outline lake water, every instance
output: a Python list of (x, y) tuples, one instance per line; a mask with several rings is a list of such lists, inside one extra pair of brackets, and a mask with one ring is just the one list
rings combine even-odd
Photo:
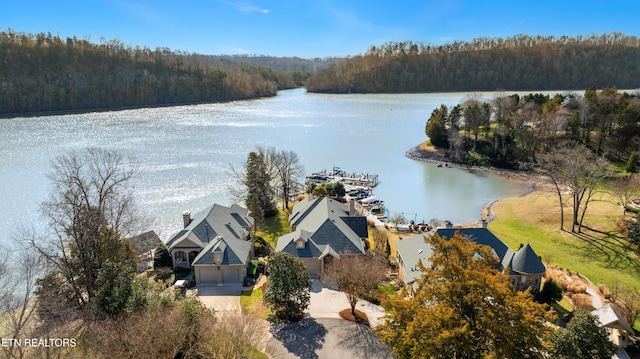
[[(138, 203), (144, 214), (154, 221), (149, 225), (165, 240), (182, 226), (182, 211), (197, 211), (215, 202), (227, 205), (233, 203), (227, 189), (234, 179), (228, 173), (229, 163), (239, 168), (256, 145), (274, 146), (279, 150), (293, 150), (299, 155), (307, 174), (336, 166), (350, 172), (379, 174), (380, 182), (373, 192), (384, 201), (391, 215), (404, 214), (405, 218), (428, 221), (434, 217), (460, 223), (478, 220), (481, 208), (492, 201), (522, 195), (526, 185), (477, 170), (474, 174), (459, 168), (439, 168), (435, 165), (405, 158), (405, 151), (425, 140), (424, 126), (433, 109), (443, 103), (452, 106), (460, 102), (467, 93), (334, 95), (313, 94), (297, 89), (284, 91), (274, 98), (225, 103), (42, 117), (20, 118), (0, 120), (0, 243), (9, 243), (21, 227), (33, 227), (37, 230), (46, 230), (46, 222), (39, 214), (39, 205), (51, 191), (46, 175), (50, 170), (50, 162), (56, 155), (89, 147), (97, 147), (118, 151), (127, 156), (134, 156), (141, 165), (134, 183)], [(494, 94), (485, 92), (484, 97), (491, 98)]]

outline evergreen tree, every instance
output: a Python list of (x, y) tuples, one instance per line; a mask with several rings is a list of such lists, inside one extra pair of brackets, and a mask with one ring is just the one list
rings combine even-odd
[(430, 140), (432, 145), (436, 147), (446, 148), (448, 147), (447, 128), (446, 123), (448, 115), (448, 110), (446, 105), (442, 104), (439, 109), (434, 109), (426, 125), (425, 130), (426, 135), (428, 136)]
[(161, 242), (162, 243), (158, 243), (154, 252), (154, 268), (169, 267), (173, 267), (172, 259), (166, 244)]
[(634, 174), (637, 172), (637, 155), (635, 151), (632, 151), (630, 155), (625, 167), (626, 172)]
[(606, 328), (599, 326), (597, 318), (593, 315), (589, 313), (584, 312), (582, 313), (577, 313), (571, 321), (567, 325), (566, 329), (559, 328), (552, 336), (552, 346), (550, 353), (552, 358), (565, 359), (610, 359), (615, 352), (615, 346), (609, 339), (609, 334)]
[(312, 281), (306, 273), (304, 264), (290, 254), (283, 252), (277, 252), (267, 262), (266, 270), (268, 274), (264, 299), (265, 304), (272, 309), (276, 317), (284, 321), (301, 320), (303, 312), (309, 305)]
[(266, 164), (264, 154), (257, 152), (250, 152), (246, 164), (246, 184), (247, 188), (246, 203), (247, 207), (251, 213), (256, 222), (260, 222), (267, 218), (275, 215), (277, 211), (273, 198), (273, 191), (271, 185), (271, 177)]

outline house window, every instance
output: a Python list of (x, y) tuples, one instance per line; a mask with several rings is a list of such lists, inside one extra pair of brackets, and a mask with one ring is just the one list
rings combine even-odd
[(176, 251), (174, 255), (175, 259), (176, 265), (180, 265), (188, 263), (187, 262), (187, 253), (182, 251)]
[(303, 239), (300, 239), (296, 240), (296, 248), (299, 249), (304, 249), (305, 247), (305, 241)]

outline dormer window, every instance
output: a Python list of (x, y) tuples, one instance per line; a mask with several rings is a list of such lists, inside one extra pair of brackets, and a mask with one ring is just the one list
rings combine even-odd
[(296, 245), (296, 249), (304, 249), (305, 247), (306, 240), (302, 238), (299, 238), (295, 240)]

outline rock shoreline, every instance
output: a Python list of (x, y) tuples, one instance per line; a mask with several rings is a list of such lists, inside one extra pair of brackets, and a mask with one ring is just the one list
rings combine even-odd
[[(536, 185), (542, 180), (541, 176), (521, 171), (493, 168), (494, 167), (471, 166), (450, 162), (442, 152), (435, 150), (423, 150), (419, 145), (411, 148), (405, 152), (405, 156), (412, 159), (451, 167), (466, 169), (471, 172), (476, 171), (483, 171), (506, 177), (512, 180), (523, 182), (526, 186), (526, 191), (521, 196), (528, 195), (536, 190)], [(496, 200), (484, 206), (481, 210), (481, 219), (487, 222), (493, 221), (495, 217), (492, 206), (500, 200)], [(475, 227), (480, 225), (479, 221), (468, 223), (458, 227)]]

